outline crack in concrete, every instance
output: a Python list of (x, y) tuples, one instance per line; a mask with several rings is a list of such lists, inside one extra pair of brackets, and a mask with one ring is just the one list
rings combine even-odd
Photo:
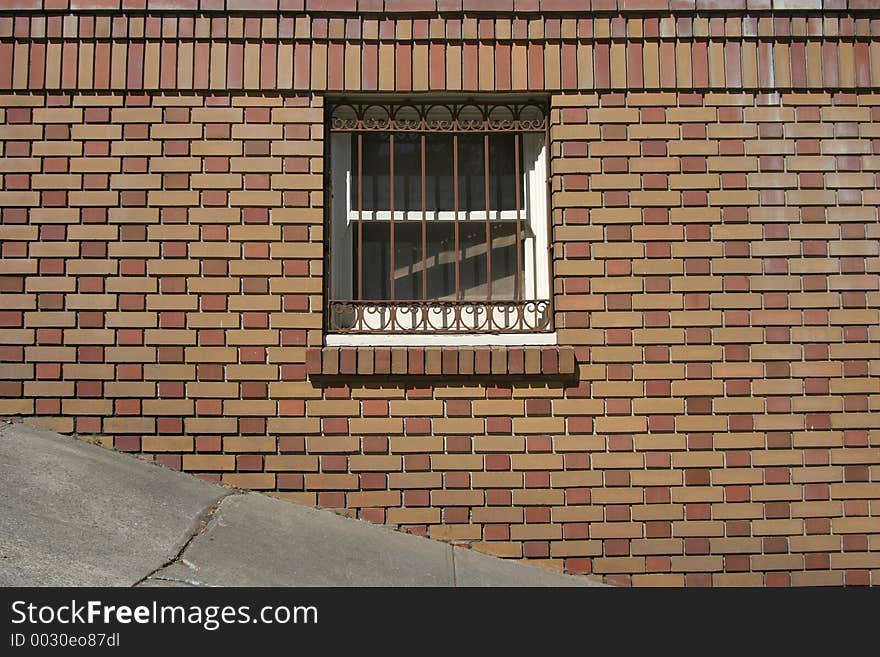
[(451, 563), (451, 572), (452, 586), (457, 588), (456, 571), (456, 559), (455, 548), (452, 544), (449, 547), (451, 551), (450, 559)]
[(153, 570), (132, 585), (132, 587), (138, 587), (148, 580), (175, 581), (196, 586), (207, 586), (196, 581), (188, 581), (167, 577), (163, 577), (158, 573), (180, 561), (186, 565), (184, 554), (192, 542), (205, 531), (213, 520), (222, 503), (229, 497), (246, 494), (246, 491), (238, 490), (232, 490), (207, 507), (198, 515), (196, 525), (190, 536), (174, 557)]
[(17, 423), (6, 417), (2, 417), (4, 418), (0, 418), (0, 435), (6, 434), (6, 431), (13, 427)]
[(153, 575), (142, 581), (142, 583), (147, 581), (160, 582), (167, 582), (183, 584), (195, 587), (210, 587), (210, 585), (194, 579), (183, 579), (158, 575)]

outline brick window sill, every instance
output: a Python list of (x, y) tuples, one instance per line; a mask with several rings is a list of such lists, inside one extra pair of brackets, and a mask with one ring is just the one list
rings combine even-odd
[(314, 347), (307, 349), (307, 372), (310, 377), (335, 376), (426, 376), (445, 377), (478, 376), (551, 377), (569, 378), (578, 374), (574, 348), (570, 346), (512, 346), (504, 347)]

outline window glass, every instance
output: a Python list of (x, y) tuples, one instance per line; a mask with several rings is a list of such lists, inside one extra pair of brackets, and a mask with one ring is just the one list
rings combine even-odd
[[(427, 255), (427, 298), (441, 300), (456, 300), (455, 279), (455, 255), (454, 222), (428, 222), (426, 227)], [(422, 300), (422, 227), (420, 222), (396, 222), (394, 240), (395, 300)], [(487, 293), (486, 222), (462, 222), (459, 227), (460, 300), (485, 300)], [(390, 300), (390, 236), (388, 222), (364, 222), (363, 242), (364, 300)], [(498, 300), (511, 300), (515, 298), (516, 243), (514, 222), (494, 221), (489, 225), (492, 241), (491, 263), (492, 273), (491, 298)], [(358, 272), (356, 244), (353, 256), (352, 271)], [(526, 260), (521, 253), (520, 263)]]
[[(359, 178), (356, 164), (357, 134), (351, 135), (353, 162), (350, 208), (355, 212), (358, 208), (358, 188), (363, 183), (363, 212), (390, 211), (390, 151), (391, 133), (369, 132), (362, 134), (363, 153), (362, 172)], [(425, 136), (426, 184), (426, 212), (455, 211), (454, 182), (454, 155), (453, 134), (437, 133)], [(421, 134), (397, 132), (394, 136), (394, 211), (422, 212)], [(485, 152), (484, 135), (463, 133), (458, 136), (459, 198), (458, 211), (484, 211), (486, 207), (485, 186)], [(489, 134), (490, 210), (516, 210), (515, 155), (515, 137), (510, 133)], [(520, 185), (520, 208), (523, 202), (523, 185)]]

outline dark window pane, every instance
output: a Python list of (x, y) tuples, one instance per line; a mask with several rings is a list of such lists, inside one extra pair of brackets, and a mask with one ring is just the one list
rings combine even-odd
[(427, 293), (429, 299), (455, 299), (455, 263), (454, 240), (454, 223), (447, 221), (428, 222), (427, 229)]
[[(422, 298), (422, 278), (421, 231), (419, 222), (394, 222), (395, 239), (394, 258), (394, 299), (399, 300), (414, 300)], [(363, 230), (364, 256), (363, 264), (364, 274), (364, 299), (373, 300), (390, 300), (391, 279), (390, 274), (390, 222), (364, 222)], [(353, 272), (357, 272), (357, 247), (355, 243)], [(355, 279), (355, 290), (358, 283)]]
[[(363, 211), (390, 211), (390, 133), (363, 133), (363, 151), (362, 174), (364, 190), (363, 203)], [(394, 181), (394, 211), (420, 211), (422, 206), (421, 191), (421, 142), (419, 134), (409, 133), (394, 133), (395, 170)], [(350, 203), (352, 210), (357, 210), (358, 196), (357, 159), (357, 147), (356, 136), (352, 136), (352, 182)]]
[(460, 134), (458, 140), (459, 180), (459, 211), (485, 210), (485, 189), (484, 144), (482, 135)]
[[(363, 298), (373, 300), (384, 300), (390, 298), (389, 291), (390, 244), (388, 232), (388, 224), (383, 224), (364, 222), (363, 229), (363, 251), (362, 268), (364, 280), (363, 285)], [(354, 262), (353, 270), (355, 278), (353, 289), (358, 289), (357, 278), (359, 255), (356, 242), (353, 250)]]
[[(363, 185), (363, 211), (369, 211), (383, 209), (387, 210), (390, 206), (389, 165), (390, 142), (388, 133), (380, 133), (364, 133), (362, 142), (363, 154), (361, 165), (361, 177)], [(356, 210), (358, 206), (358, 181), (357, 148), (356, 135), (352, 135), (352, 189), (351, 208)]]
[(426, 166), (427, 178), (426, 182), (427, 198), (427, 210), (433, 212), (441, 210), (448, 211), (454, 211), (454, 186), (453, 135), (440, 133), (435, 135), (428, 135), (426, 139)]
[[(427, 223), (427, 267), (428, 299), (455, 300), (455, 277), (454, 223), (446, 221)], [(395, 300), (422, 300), (421, 222), (395, 222)], [(481, 222), (461, 222), (460, 227), (460, 256), (461, 298), (465, 300), (484, 300), (488, 295), (485, 224)], [(364, 222), (364, 300), (390, 300), (390, 255), (389, 224), (385, 222)], [(492, 222), (490, 226), (492, 239), (492, 298), (498, 300), (510, 300), (515, 298), (516, 248), (515, 226), (510, 222)], [(353, 271), (357, 277), (357, 247), (355, 243)]]
[(490, 147), (490, 193), (491, 209), (496, 210), (516, 210), (515, 165), (515, 140), (513, 134), (492, 134), (489, 139)]
[[(429, 212), (454, 210), (453, 147), (453, 135), (446, 133), (426, 134), (425, 144), (426, 174), (426, 208)], [(364, 190), (362, 207), (366, 211), (388, 211), (390, 207), (390, 133), (363, 133), (363, 150), (362, 173)], [(396, 211), (421, 211), (421, 135), (414, 133), (395, 133), (395, 192), (394, 205)], [(463, 133), (458, 136), (459, 184), (459, 211), (485, 211), (485, 150), (484, 135)], [(489, 136), (490, 199), (492, 210), (516, 210), (515, 185), (514, 135), (499, 133)], [(352, 134), (352, 195), (350, 201), (352, 210), (357, 210), (358, 196), (357, 136)]]
[(421, 232), (419, 224), (415, 222), (395, 222), (395, 299), (402, 300), (413, 300), (422, 298)]
[(395, 192), (395, 201), (394, 205), (396, 211), (420, 211), (422, 206), (421, 175), (421, 135), (413, 133), (395, 133), (395, 174), (394, 178)]
[[(466, 300), (486, 299), (490, 291), (487, 283), (486, 238), (485, 225), (481, 223), (461, 224), (461, 276), (462, 298)], [(492, 246), (492, 274), (491, 297), (499, 300), (515, 298), (516, 245), (515, 226), (512, 222), (491, 222), (490, 227)]]
[(493, 299), (504, 300), (515, 299), (516, 246), (515, 225), (511, 222), (499, 222), (491, 224), (492, 251), (491, 255), (492, 267), (492, 285), (491, 290)]

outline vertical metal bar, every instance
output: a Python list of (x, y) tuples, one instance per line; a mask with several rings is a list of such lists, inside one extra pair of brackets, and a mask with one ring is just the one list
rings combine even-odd
[(428, 286), (427, 281), (428, 274), (427, 267), (427, 216), (426, 209), (427, 205), (426, 162), (426, 136), (423, 132), (421, 135), (421, 182), (422, 204), (422, 224), (421, 228), (422, 256), (422, 300), (427, 301)]
[(363, 133), (357, 133), (357, 156), (358, 212), (358, 243), (357, 247), (358, 257), (358, 281), (357, 300), (362, 302), (363, 298), (363, 198)]
[(485, 227), (486, 251), (487, 291), (487, 301), (491, 300), (492, 296), (492, 264), (491, 260), (492, 242), (490, 216), (491, 209), (490, 194), (490, 184), (489, 145), (489, 136), (488, 132), (484, 134), (484, 175), (485, 197), (486, 220)]
[(393, 301), (395, 298), (395, 237), (394, 222), (395, 200), (395, 180), (394, 157), (395, 137), (394, 132), (389, 133), (390, 156), (389, 161), (390, 183), (390, 211), (389, 234), (389, 262), (390, 294), (389, 299)]
[(522, 299), (522, 258), (521, 215), (521, 168), (520, 159), (521, 137), (519, 132), (514, 132), (515, 168), (515, 186), (516, 220), (516, 258), (515, 287), (515, 296), (518, 301)]
[(453, 133), (453, 185), (454, 209), (454, 240), (455, 262), (455, 288), (456, 300), (461, 301), (460, 268), (460, 236), (459, 213), (459, 176), (458, 153), (458, 133)]

